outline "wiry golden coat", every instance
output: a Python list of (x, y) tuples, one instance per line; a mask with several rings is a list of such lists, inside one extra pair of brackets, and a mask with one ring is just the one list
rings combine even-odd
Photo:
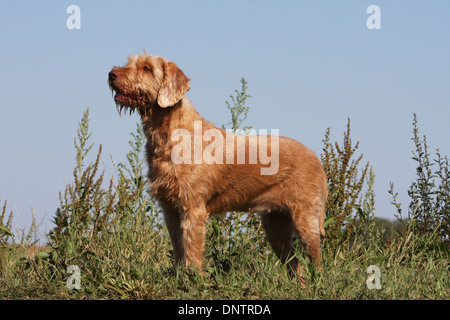
[[(307, 253), (316, 264), (320, 264), (320, 234), (324, 235), (323, 225), (325, 204), (327, 196), (327, 182), (322, 165), (316, 155), (302, 144), (290, 138), (273, 136), (239, 137), (216, 127), (199, 115), (185, 95), (190, 88), (189, 80), (175, 64), (163, 58), (145, 54), (138, 56), (130, 56), (126, 66), (113, 68), (109, 74), (109, 85), (115, 93), (115, 101), (119, 110), (127, 109), (140, 114), (147, 139), (146, 150), (152, 192), (162, 206), (165, 219), (171, 238), (177, 263), (193, 264), (201, 270), (205, 236), (205, 224), (209, 215), (230, 211), (260, 212), (268, 239), (277, 256), (283, 261), (290, 260), (291, 271), (299, 272), (298, 260), (293, 256), (292, 235), (297, 234), (304, 245)], [(203, 138), (195, 140), (196, 126), (204, 133), (212, 129), (216, 140), (222, 143), (213, 156), (217, 159), (217, 151), (224, 151), (220, 161), (199, 161), (194, 147), (200, 147), (200, 156), (208, 145)], [(261, 174), (268, 165), (259, 158), (255, 161), (250, 160), (250, 139), (256, 139), (259, 151), (262, 147), (261, 141), (267, 141), (267, 146), (277, 146), (269, 151), (275, 171), (271, 174)], [(181, 131), (189, 140), (186, 145), (191, 146), (188, 154), (183, 154), (185, 161), (180, 163), (174, 160), (174, 152), (182, 139), (174, 134)], [(237, 160), (245, 142), (245, 161)], [(225, 150), (235, 152), (230, 155)]]

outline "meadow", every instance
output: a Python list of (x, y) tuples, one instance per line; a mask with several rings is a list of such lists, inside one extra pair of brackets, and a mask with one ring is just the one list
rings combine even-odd
[[(431, 154), (427, 148), (426, 137), (419, 137), (417, 118), (412, 119), (414, 149), (412, 161), (417, 163), (416, 179), (408, 191), (411, 200), (406, 213), (402, 212), (393, 183), (390, 190), (396, 221), (388, 221), (375, 216), (374, 171), (358, 152), (358, 143), (353, 144), (350, 134), (350, 119), (342, 143), (331, 142), (331, 129), (326, 130), (321, 159), (328, 177), (330, 193), (327, 205), (325, 225), (326, 235), (322, 240), (323, 268), (315, 269), (305, 257), (302, 247), (298, 243), (296, 250), (304, 271), (304, 277), (291, 278), (285, 266), (280, 263), (265, 240), (258, 216), (235, 212), (210, 219), (208, 224), (204, 273), (174, 267), (169, 236), (163, 222), (162, 213), (149, 193), (143, 151), (145, 140), (140, 124), (131, 135), (127, 162), (117, 164), (111, 177), (105, 176), (102, 146), (90, 144), (89, 113), (88, 108), (81, 119), (75, 140), (75, 161), (73, 179), (59, 195), (60, 205), (53, 217), (54, 228), (48, 233), (46, 243), (40, 245), (34, 241), (35, 223), (17, 237), (11, 232), (13, 212), (9, 210), (6, 201), (0, 202), (0, 299), (187, 299), (218, 300), (241, 299), (255, 300), (338, 299), (406, 299), (445, 300), (450, 298), (449, 257), (450, 184), (448, 159), (436, 151), (434, 160), (430, 160)], [(231, 113), (233, 130), (240, 129), (248, 113), (246, 83), (242, 78), (242, 89), (235, 91), (227, 105)]]

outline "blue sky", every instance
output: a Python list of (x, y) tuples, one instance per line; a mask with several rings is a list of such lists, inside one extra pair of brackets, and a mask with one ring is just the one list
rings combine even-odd
[[(333, 140), (341, 141), (347, 120), (351, 118), (352, 138), (360, 142), (360, 150), (373, 167), (376, 175), (376, 215), (393, 219), (395, 211), (388, 193), (389, 182), (393, 180), (405, 212), (408, 204), (407, 189), (414, 178), (415, 165), (411, 158), (413, 113), (417, 113), (421, 135), (426, 133), (431, 151), (439, 147), (443, 154), (450, 155), (450, 98), (450, 36), (450, 1), (381, 1), (377, 0), (331, 1), (196, 1), (13, 1), (0, 3), (0, 30), (2, 70), (0, 74), (1, 111), (0, 116), (0, 200), (6, 200), (14, 213), (14, 222), (19, 229), (30, 226), (33, 211), (40, 225), (39, 232), (44, 233), (52, 226), (51, 220), (59, 203), (58, 194), (72, 180), (75, 152), (73, 141), (82, 112), (89, 106), (92, 141), (103, 146), (103, 160), (109, 165), (111, 155), (118, 164), (129, 150), (128, 141), (138, 119), (137, 115), (119, 117), (106, 81), (108, 72), (113, 66), (125, 64), (128, 55), (141, 53), (144, 49), (150, 54), (163, 56), (175, 62), (191, 80), (191, 89), (187, 94), (201, 115), (220, 126), (231, 121), (225, 102), (239, 85), (241, 76), (248, 81), (251, 111), (247, 123), (257, 129), (279, 129), (280, 135), (289, 136), (303, 143), (320, 155), (326, 127), (331, 127)], [(69, 30), (66, 26), (67, 6), (77, 4), (81, 11), (81, 30)], [(369, 30), (366, 25), (368, 5), (377, 4), (381, 10), (381, 30)]]

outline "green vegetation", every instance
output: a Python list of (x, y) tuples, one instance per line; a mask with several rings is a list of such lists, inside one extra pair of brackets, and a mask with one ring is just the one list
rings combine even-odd
[[(413, 128), (415, 150), (413, 160), (417, 162), (417, 179), (412, 184), (408, 193), (411, 199), (406, 220), (401, 220), (401, 208), (392, 184), (393, 210), (398, 213), (398, 221), (390, 222), (379, 219), (375, 216), (374, 172), (368, 163), (360, 167), (363, 155), (356, 155), (358, 143), (353, 145), (350, 135), (350, 119), (341, 145), (331, 142), (331, 129), (326, 131), (321, 159), (328, 177), (330, 189), (325, 222), (327, 234), (322, 243), (323, 268), (318, 270), (311, 267), (299, 244), (296, 248), (306, 274), (303, 278), (290, 278), (286, 268), (280, 263), (264, 240), (264, 234), (257, 216), (235, 213), (209, 220), (206, 250), (206, 266), (204, 274), (174, 268), (170, 241), (159, 209), (148, 193), (143, 150), (145, 139), (140, 124), (131, 136), (130, 150), (126, 157), (127, 163), (116, 164), (113, 176), (107, 179), (102, 168), (102, 145), (99, 146), (94, 162), (87, 162), (87, 155), (92, 153), (94, 145), (89, 143), (89, 110), (85, 110), (75, 139), (76, 159), (73, 180), (60, 195), (60, 205), (53, 218), (54, 228), (49, 232), (47, 244), (39, 246), (32, 240), (36, 222), (16, 240), (11, 230), (12, 216), (5, 201), (0, 209), (0, 299), (278, 299), (449, 299), (449, 222), (450, 212), (448, 158), (442, 157), (438, 150), (435, 162), (430, 161), (425, 138), (420, 141), (418, 134), (417, 119), (414, 115)], [(246, 81), (241, 79), (242, 89), (227, 105), (232, 114), (233, 131), (239, 129), (248, 114)], [(381, 288), (370, 290), (366, 282), (369, 276), (367, 269), (371, 264), (379, 267)], [(75, 274), (69, 269), (73, 265), (78, 266), (80, 273), (79, 289), (73, 287)]]

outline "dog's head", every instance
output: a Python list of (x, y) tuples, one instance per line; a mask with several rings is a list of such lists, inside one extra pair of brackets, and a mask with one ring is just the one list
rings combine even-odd
[(141, 114), (147, 114), (152, 105), (156, 105), (162, 108), (166, 108), (174, 105), (182, 99), (186, 92), (190, 89), (189, 80), (179, 68), (173, 63), (161, 57), (151, 56), (144, 53), (143, 55), (128, 57), (128, 63), (123, 67), (114, 67), (109, 73), (108, 83), (111, 89), (115, 94), (114, 100), (120, 113), (125, 108), (130, 110), (130, 113), (136, 110)]

